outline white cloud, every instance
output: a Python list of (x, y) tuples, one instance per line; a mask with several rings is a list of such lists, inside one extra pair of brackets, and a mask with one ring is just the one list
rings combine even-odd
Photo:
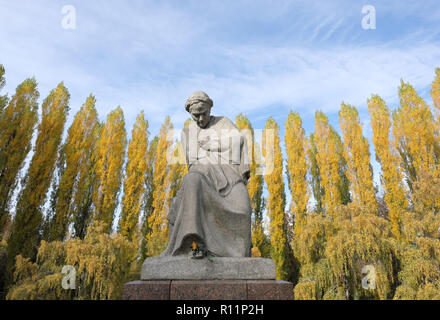
[[(366, 110), (366, 100), (373, 92), (381, 95), (392, 108), (398, 103), (397, 87), (401, 78), (412, 83), (423, 96), (427, 98), (435, 67), (439, 67), (440, 53), (439, 27), (440, 11), (437, 0), (407, 3), (395, 0), (377, 4), (377, 29), (373, 32), (365, 31), (360, 27), (362, 2), (346, 0), (328, 1), (247, 1), (203, 1), (165, 2), (132, 0), (128, 2), (108, 0), (70, 1), (76, 8), (77, 19), (75, 31), (61, 29), (61, 7), (67, 3), (45, 0), (0, 0), (0, 62), (6, 66), (7, 86), (6, 91), (12, 94), (16, 86), (27, 77), (34, 75), (38, 81), (42, 99), (63, 79), (71, 94), (71, 120), (90, 92), (96, 94), (98, 111), (103, 121), (111, 109), (121, 104), (125, 114), (127, 131), (130, 131), (138, 112), (144, 108), (152, 134), (157, 133), (166, 115), (171, 115), (175, 127), (179, 128), (188, 116), (183, 106), (188, 95), (194, 90), (204, 90), (213, 98), (215, 106), (212, 112), (233, 118), (240, 112), (249, 113), (256, 129), (262, 128), (269, 115), (284, 123), (288, 108), (293, 108), (310, 121), (303, 126), (312, 128), (313, 114), (318, 108), (329, 114), (333, 121), (342, 101), (358, 106), (364, 127), (364, 134), (372, 140)], [(372, 164), (375, 170), (375, 182), (379, 180), (379, 167), (372, 152)]]
[[(28, 76), (35, 75), (40, 84), (42, 98), (60, 81), (64, 80), (71, 93), (71, 118), (91, 91), (96, 95), (101, 118), (118, 105), (123, 106), (129, 131), (138, 111), (144, 108), (154, 133), (167, 114), (172, 115), (177, 126), (187, 118), (183, 105), (186, 98), (192, 91), (203, 89), (213, 97), (215, 105), (213, 112), (233, 117), (240, 111), (251, 113), (259, 119), (286, 113), (287, 108), (297, 109), (302, 113), (310, 113), (317, 109), (336, 113), (342, 100), (364, 109), (366, 100), (373, 93), (378, 93), (389, 103), (396, 104), (399, 81), (402, 77), (424, 93), (432, 80), (434, 69), (440, 60), (439, 43), (428, 36), (420, 37), (423, 26), (414, 29), (412, 33), (392, 41), (372, 42), (360, 41), (371, 35), (360, 29), (361, 6), (352, 2), (341, 1), (295, 2), (285, 1), (276, 6), (266, 1), (258, 1), (254, 7), (248, 2), (204, 3), (192, 1), (180, 6), (170, 2), (166, 3), (134, 1), (129, 6), (117, 1), (71, 2), (77, 9), (77, 30), (66, 31), (61, 28), (61, 4), (51, 1), (19, 1), (15, 2), (1, 2), (0, 21), (8, 21), (0, 29), (1, 43), (0, 62), (6, 66), (8, 91), (12, 93), (16, 85)], [(378, 14), (388, 13), (405, 18), (420, 17), (423, 12), (420, 6), (397, 6), (382, 6), (377, 9)], [(244, 32), (249, 34), (248, 41), (238, 41)], [(349, 36), (356, 38), (357, 42), (343, 41)], [(261, 26), (268, 26), (271, 31), (265, 32)]]

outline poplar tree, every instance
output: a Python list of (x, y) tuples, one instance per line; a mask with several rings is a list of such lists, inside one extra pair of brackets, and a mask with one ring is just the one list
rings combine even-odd
[(63, 174), (65, 170), (65, 144), (60, 147), (59, 155), (56, 163), (54, 171), (50, 188), (52, 189), (48, 200), (49, 205), (45, 212), (41, 228), (42, 236), (41, 235), (42, 240), (49, 241), (51, 230), (53, 226), (54, 219), (56, 212), (57, 204), (59, 197), (59, 187)]
[(435, 140), (436, 138), (435, 148), (436, 162), (438, 174), (440, 175), (440, 68), (436, 68), (435, 73), (435, 78), (431, 86), (431, 96), (433, 101), (434, 107), (434, 112), (435, 118), (434, 122), (435, 126)]
[(319, 213), (323, 213), (323, 207), (322, 200), (324, 196), (325, 191), (321, 185), (321, 178), (318, 164), (317, 160), (317, 156), (318, 152), (315, 140), (314, 133), (310, 134), (308, 141), (309, 142), (308, 155), (310, 161), (310, 166), (311, 186), (314, 198), (316, 203), (315, 206), (315, 211)]
[(49, 231), (48, 241), (58, 240), (62, 241), (66, 235), (73, 215), (78, 209), (74, 207), (73, 202), (79, 188), (79, 178), (82, 170), (88, 170), (88, 165), (93, 145), (95, 141), (94, 132), (98, 123), (98, 116), (95, 107), (96, 101), (94, 95), (89, 95), (85, 103), (77, 113), (72, 124), (68, 131), (68, 135), (63, 150), (65, 165), (58, 185), (55, 208), (55, 214), (49, 224)]
[(322, 202), (323, 209), (326, 214), (333, 215), (338, 205), (348, 203), (350, 199), (349, 194), (347, 189), (348, 185), (346, 179), (346, 163), (343, 154), (343, 149), (340, 137), (328, 122), (328, 118), (320, 111), (315, 112), (315, 128), (314, 139), (317, 149), (316, 160), (318, 165), (320, 176), (320, 184), (324, 191)]
[(341, 195), (342, 203), (344, 206), (352, 201), (350, 193), (350, 183), (347, 177), (347, 173), (348, 167), (347, 162), (344, 156), (344, 149), (342, 141), (340, 136), (332, 126), (331, 128), (332, 134), (335, 140), (336, 145), (336, 149), (339, 160), (339, 166), (338, 171), (340, 179), (338, 186), (339, 191)]
[(95, 165), (97, 184), (93, 195), (94, 215), (94, 219), (103, 222), (105, 226), (104, 230), (109, 233), (111, 232), (114, 215), (118, 202), (118, 197), (120, 190), (122, 179), (126, 148), (127, 141), (124, 117), (122, 109), (118, 106), (115, 110), (111, 111), (107, 117), (107, 121), (102, 129), (95, 154)]
[(290, 276), (289, 271), (290, 267), (289, 253), (290, 249), (287, 239), (286, 221), (285, 212), (285, 198), (283, 174), (283, 160), (280, 145), (279, 130), (279, 126), (273, 118), (269, 118), (266, 123), (263, 135), (263, 156), (265, 157), (266, 171), (264, 176), (268, 191), (267, 206), (267, 213), (270, 219), (270, 234), (272, 249), (272, 258), (276, 265), (276, 273), (277, 279), (287, 280)]
[(393, 112), (393, 133), (395, 146), (399, 152), (409, 188), (413, 192), (413, 183), (421, 176), (422, 172), (428, 172), (434, 169), (434, 144), (435, 146), (434, 129), (432, 115), (429, 107), (424, 100), (420, 97), (412, 86), (402, 80), (399, 89), (400, 107)]
[(440, 219), (438, 202), (432, 201), (436, 199), (440, 193), (440, 179), (433, 170), (429, 172), (422, 172), (421, 177), (413, 184), (413, 196), (412, 194), (413, 207), (411, 211), (405, 211), (402, 218), (403, 224), (402, 233), (406, 241), (400, 244), (399, 249), (399, 285), (395, 291), (394, 299), (413, 300), (436, 300), (440, 299)]
[(73, 221), (74, 236), (82, 239), (85, 237), (90, 221), (93, 217), (93, 196), (97, 187), (97, 180), (96, 167), (98, 147), (98, 143), (102, 130), (104, 126), (101, 122), (97, 122), (93, 129), (90, 133), (91, 145), (89, 150), (85, 151), (88, 155), (88, 156), (84, 158), (78, 177), (78, 181), (75, 194), (72, 200)]
[(362, 134), (362, 126), (359, 120), (358, 113), (355, 107), (344, 103), (342, 103), (339, 115), (339, 121), (343, 137), (344, 157), (348, 165), (347, 176), (350, 182), (350, 188), (353, 200), (361, 206), (371, 207), (374, 211), (377, 207), (373, 185), (373, 173), (370, 164), (370, 158), (369, 145), (367, 139)]
[(305, 222), (307, 211), (307, 204), (309, 199), (309, 195), (307, 185), (307, 177), (308, 165), (306, 157), (308, 151), (307, 148), (307, 140), (304, 129), (302, 127), (302, 121), (298, 113), (290, 111), (287, 119), (285, 125), (286, 130), (285, 135), (285, 143), (287, 158), (287, 168), (289, 187), (292, 199), (291, 206), (291, 211), (294, 216), (294, 234), (296, 235), (300, 233), (302, 227)]
[[(3, 65), (1, 63), (0, 66), (0, 90), (2, 90), (6, 83), (4, 76), (5, 72), (5, 69)], [(7, 103), (8, 99), (7, 95), (3, 96), (0, 95), (0, 120), (5, 107)]]
[(173, 127), (170, 121), (170, 117), (167, 116), (160, 130), (156, 152), (157, 154), (154, 165), (154, 171), (153, 180), (154, 186), (152, 206), (153, 210), (152, 214), (148, 217), (148, 228), (150, 229), (146, 236), (147, 254), (149, 256), (154, 256), (158, 255), (166, 248), (168, 241), (168, 231), (167, 212), (166, 207), (169, 183), (167, 183), (167, 179), (170, 169), (167, 159), (168, 148), (171, 148), (172, 143), (167, 136), (172, 133)]
[(157, 154), (157, 148), (159, 139), (158, 136), (155, 136), (149, 145), (147, 160), (147, 170), (145, 180), (145, 189), (142, 220), (141, 233), (142, 239), (140, 247), (140, 256), (143, 261), (146, 258), (148, 253), (147, 248), (147, 235), (152, 231), (148, 224), (149, 217), (150, 217), (154, 210), (153, 206), (154, 184), (154, 165), (156, 160)]
[(250, 168), (250, 176), (249, 181), (246, 187), (248, 191), (252, 210), (252, 254), (255, 256), (266, 256), (268, 250), (266, 250), (268, 241), (264, 233), (263, 222), (263, 217), (264, 203), (262, 193), (263, 195), (263, 180), (262, 169), (260, 165), (261, 158), (259, 145), (255, 141), (255, 137), (254, 130), (248, 118), (244, 114), (239, 114), (236, 118), (236, 127), (243, 133), (247, 140), (249, 164)]
[(440, 112), (440, 68), (436, 68), (435, 73), (435, 78), (431, 86), (431, 95), (433, 102), (434, 106), (438, 112), (439, 110)]
[(438, 271), (440, 267), (440, 208), (439, 204), (440, 184), (438, 164), (438, 77), (440, 72), (436, 69), (437, 78), (433, 81), (431, 94), (434, 104), (437, 119), (433, 120), (429, 107), (422, 98), (418, 96), (413, 87), (403, 81), (399, 90), (401, 105), (394, 115), (396, 130), (393, 132), (408, 176), (407, 180), (411, 190), (411, 211), (404, 211), (402, 218), (402, 233), (406, 241), (400, 248), (400, 269), (399, 276), (400, 284), (396, 289), (394, 299), (440, 299), (440, 275)]
[(139, 237), (138, 227), (139, 223), (139, 217), (143, 201), (143, 197), (145, 193), (145, 179), (147, 171), (148, 143), (148, 121), (145, 120), (143, 110), (137, 117), (132, 132), (132, 136), (128, 148), (128, 156), (124, 184), (124, 195), (122, 199), (122, 206), (121, 217), (119, 223), (119, 232), (130, 241), (136, 243)]
[(16, 89), (16, 91), (4, 110), (0, 119), (0, 234), (9, 219), (9, 206), (12, 195), (16, 187), (18, 178), (17, 176), (24, 163), (24, 161), (31, 148), (31, 142), (34, 129), (38, 119), (38, 113), (37, 115), (39, 93), (37, 89), (37, 82), (33, 77), (22, 82)]
[(26, 258), (34, 259), (40, 237), (40, 229), (42, 221), (42, 207), (45, 201), (47, 191), (50, 185), (59, 150), (65, 123), (69, 109), (69, 92), (62, 82), (57, 87), (51, 91), (49, 95), (44, 101), (42, 105), (42, 118), (38, 128), (38, 134), (34, 148), (34, 153), (26, 175), (23, 181), (24, 186), (18, 198), (14, 223), (11, 235), (8, 244), (8, 270), (11, 276), (15, 261), (15, 257), (19, 254)]
[(402, 212), (408, 205), (405, 195), (405, 191), (402, 182), (403, 177), (400, 169), (398, 156), (392, 147), (390, 139), (390, 131), (391, 127), (390, 112), (385, 103), (378, 95), (373, 95), (367, 102), (371, 121), (371, 125), (373, 132), (373, 141), (376, 153), (376, 158), (382, 169), (381, 181), (384, 189), (384, 198), (388, 209), (392, 232), (396, 239), (401, 239), (402, 216)]

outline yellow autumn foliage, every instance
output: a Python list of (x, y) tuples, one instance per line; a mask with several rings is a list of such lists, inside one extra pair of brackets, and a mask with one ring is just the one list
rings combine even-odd
[(90, 171), (90, 160), (92, 149), (96, 139), (94, 134), (98, 123), (98, 115), (95, 106), (96, 100), (93, 95), (89, 95), (84, 104), (75, 116), (74, 120), (68, 131), (68, 135), (62, 151), (65, 158), (65, 167), (60, 181), (58, 186), (57, 199), (55, 206), (56, 210), (55, 215), (49, 223), (48, 238), (49, 241), (58, 240), (63, 240), (68, 232), (68, 227), (73, 217), (77, 217), (81, 209), (75, 200), (85, 196), (79, 192), (84, 186), (84, 176)]
[[(39, 93), (37, 87), (37, 82), (33, 77), (22, 82), (16, 89), (16, 91), (8, 103), (6, 97), (0, 96), (1, 113), (0, 122), (0, 222), (0, 235), (10, 219), (10, 202), (14, 191), (18, 182), (18, 174), (24, 163), (26, 157), (31, 149), (31, 142), (33, 131), (38, 119), (38, 103)], [(0, 78), (0, 89), (4, 84), (4, 79)], [(0, 64), (0, 73), (4, 73), (4, 68)]]
[(263, 155), (265, 158), (266, 170), (270, 167), (271, 171), (265, 171), (264, 176), (268, 191), (267, 204), (267, 213), (270, 219), (270, 236), (272, 248), (272, 258), (275, 262), (277, 279), (287, 279), (289, 276), (289, 246), (287, 240), (285, 209), (285, 197), (283, 175), (283, 160), (280, 146), (279, 127), (274, 118), (270, 118), (266, 121), (266, 125), (263, 134)]
[(156, 157), (154, 165), (154, 170), (153, 181), (154, 185), (152, 209), (152, 213), (148, 218), (148, 226), (150, 230), (146, 235), (147, 256), (157, 256), (167, 247), (168, 241), (168, 233), (169, 231), (167, 217), (167, 206), (169, 197), (170, 181), (169, 177), (170, 167), (167, 159), (169, 148), (172, 148), (172, 139), (171, 141), (173, 127), (168, 116), (160, 128), (159, 138), (156, 153)]
[(349, 104), (342, 103), (339, 113), (339, 120), (343, 138), (344, 156), (348, 166), (347, 175), (350, 185), (352, 200), (361, 206), (370, 208), (375, 211), (377, 207), (373, 185), (373, 173), (370, 164), (370, 158), (369, 145), (367, 140), (362, 133), (362, 126), (359, 120), (357, 109)]
[(250, 176), (249, 181), (246, 187), (248, 191), (252, 210), (252, 248), (253, 256), (259, 256), (268, 257), (268, 239), (264, 233), (263, 220), (264, 200), (262, 196), (263, 190), (263, 178), (261, 164), (261, 149), (258, 143), (256, 143), (254, 130), (248, 118), (244, 114), (239, 114), (236, 118), (236, 126), (247, 139), (248, 153), (248, 158), (250, 162)]
[[(334, 218), (315, 213), (309, 214), (302, 233), (294, 240), (294, 248), (301, 264), (299, 288), (295, 288), (295, 298), (300, 299), (388, 299), (392, 297), (392, 289), (396, 281), (395, 276), (394, 264), (396, 251), (387, 220), (377, 216), (374, 210), (362, 207), (355, 203), (338, 207)], [(365, 276), (362, 271), (363, 267), (369, 265), (375, 269), (375, 286), (374, 290), (365, 289), (362, 285), (362, 280)], [(305, 292), (304, 285), (308, 288)], [(312, 291), (312, 282), (314, 287)]]
[(426, 103), (417, 93), (413, 86), (402, 81), (399, 89), (400, 107), (393, 112), (393, 136), (394, 145), (401, 156), (402, 165), (405, 170), (408, 185), (411, 191), (413, 188), (413, 184), (419, 177), (422, 171), (426, 172), (431, 170), (435, 170), (434, 149), (435, 144), (434, 133), (434, 129), (432, 115), (429, 107)]
[[(79, 239), (73, 239), (65, 242), (57, 241), (50, 242), (42, 241), (37, 253), (37, 260), (34, 264), (27, 258), (23, 258), (21, 255), (17, 256), (14, 278), (15, 283), (8, 292), (7, 299), (12, 300), (32, 300), (89, 299), (93, 300), (106, 299), (122, 299), (122, 285), (126, 281), (131, 263), (136, 249), (134, 244), (118, 234), (108, 235), (106, 223), (98, 222), (89, 227), (86, 236), (83, 240)], [(75, 271), (75, 289), (63, 289), (62, 280), (66, 275), (61, 272), (64, 265), (71, 265)]]
[[(409, 83), (401, 82), (399, 89), (400, 106), (391, 112), (382, 98), (374, 94), (367, 100), (376, 158), (380, 165), (383, 196), (376, 196), (368, 142), (356, 108), (343, 102), (339, 114), (339, 128), (332, 127), (328, 117), (321, 110), (315, 113), (314, 132), (307, 136), (299, 113), (291, 111), (285, 119), (284, 147), (277, 122), (271, 117), (266, 122), (260, 145), (250, 121), (241, 113), (235, 118), (237, 127), (246, 136), (250, 163), (250, 179), (247, 185), (252, 209), (252, 257), (272, 257), (276, 265), (276, 278), (294, 282), (294, 295), (297, 300), (399, 299), (440, 299), (440, 69), (437, 67), (431, 87), (433, 110)], [(62, 83), (44, 101), (33, 154), (14, 209), (10, 200), (18, 182), (18, 174), (28, 153), (38, 113), (38, 93), (36, 79), (28, 79), (18, 86), (13, 97), (0, 96), (0, 236), (3, 230), (0, 246), (0, 291), (4, 290), (5, 278), (8, 285), (7, 299), (121, 299), (123, 283), (139, 275), (133, 271), (145, 257), (159, 255), (168, 245), (168, 212), (170, 204), (187, 172), (181, 142), (173, 140), (173, 125), (167, 116), (157, 136), (149, 141), (148, 122), (142, 113), (136, 118), (126, 156), (127, 140), (123, 112), (119, 107), (109, 114), (103, 125), (99, 121), (92, 94), (74, 118), (63, 145), (62, 140), (68, 109), (69, 93)], [(63, 289), (63, 268), (66, 264), (75, 268), (75, 290)], [(122, 182), (124, 186), (119, 222), (114, 221)], [(4, 84), (4, 69), (0, 64), (0, 90)], [(293, 199), (286, 209), (286, 189)], [(53, 193), (49, 203), (44, 203), (49, 189)], [(110, 233), (114, 224), (118, 225), (118, 233)], [(310, 201), (315, 203), (314, 211), (307, 208)], [(15, 209), (14, 221), (9, 213)]]
[(138, 226), (139, 224), (139, 217), (141, 210), (145, 188), (145, 179), (147, 171), (148, 143), (148, 122), (144, 118), (144, 114), (142, 111), (137, 117), (132, 132), (132, 136), (128, 147), (127, 162), (124, 184), (124, 194), (122, 200), (122, 206), (121, 217), (119, 221), (119, 232), (129, 240), (137, 244), (140, 238)]
[(105, 223), (107, 232), (111, 232), (115, 212), (118, 202), (118, 197), (122, 180), (122, 171), (125, 158), (126, 143), (127, 142), (124, 117), (122, 109), (118, 107), (107, 115), (107, 121), (102, 129), (95, 155), (95, 165), (97, 185), (93, 195), (94, 213), (94, 221), (102, 221)]
[(320, 174), (320, 184), (324, 191), (322, 199), (322, 206), (325, 213), (334, 216), (337, 206), (343, 203), (343, 195), (341, 191), (341, 187), (343, 183), (340, 172), (341, 170), (341, 147), (337, 134), (328, 122), (328, 119), (326, 115), (320, 111), (315, 112), (315, 126), (314, 141), (318, 151), (316, 155), (316, 160)]
[(304, 130), (302, 127), (302, 121), (298, 113), (290, 111), (285, 124), (286, 129), (285, 136), (285, 143), (287, 158), (287, 168), (289, 187), (292, 197), (290, 210), (292, 215), (291, 219), (294, 220), (294, 234), (296, 235), (300, 233), (306, 218), (308, 199), (309, 201), (307, 174), (309, 166), (306, 158), (308, 145)]
[(399, 164), (399, 159), (397, 153), (393, 147), (390, 140), (390, 131), (391, 125), (390, 116), (390, 112), (383, 99), (374, 94), (368, 101), (368, 108), (371, 120), (371, 124), (373, 132), (373, 141), (376, 153), (376, 158), (382, 169), (381, 181), (384, 189), (384, 196), (386, 204), (388, 208), (392, 231), (397, 240), (401, 240), (402, 213), (408, 205), (405, 190), (403, 184), (403, 173)]

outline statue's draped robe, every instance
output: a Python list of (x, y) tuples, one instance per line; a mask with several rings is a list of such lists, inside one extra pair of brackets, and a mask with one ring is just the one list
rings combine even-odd
[[(182, 134), (182, 144), (186, 157), (188, 172), (183, 178), (181, 186), (171, 203), (168, 215), (170, 236), (168, 246), (161, 256), (168, 256), (187, 255), (191, 250), (192, 241), (203, 244), (210, 255), (222, 257), (245, 257), (250, 256), (251, 239), (251, 209), (248, 192), (245, 185), (248, 181), (250, 172), (246, 139), (229, 119), (222, 117), (212, 117), (206, 129), (201, 129), (193, 123), (183, 129)], [(222, 145), (218, 148), (210, 148), (208, 152), (198, 143), (207, 139), (214, 141), (214, 145)]]

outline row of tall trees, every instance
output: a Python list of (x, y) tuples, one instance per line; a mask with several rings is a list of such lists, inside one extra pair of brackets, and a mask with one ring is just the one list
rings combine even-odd
[[(308, 213), (304, 227), (296, 228), (292, 248), (300, 266), (299, 280), (295, 288), (295, 297), (301, 299), (440, 299), (440, 252), (439, 179), (440, 175), (439, 148), (439, 97), (440, 69), (437, 69), (431, 92), (434, 105), (433, 111), (409, 83), (401, 82), (399, 89), (400, 106), (392, 112), (378, 95), (374, 95), (367, 101), (373, 135), (373, 142), (377, 160), (381, 167), (381, 185), (384, 192), (380, 196), (374, 186), (368, 140), (364, 137), (357, 110), (352, 106), (342, 103), (339, 118), (342, 140), (328, 123), (327, 118), (318, 111), (315, 118), (315, 133), (310, 136), (309, 143), (310, 184), (316, 203), (314, 210)], [(301, 222), (301, 215), (297, 214), (296, 224)], [(300, 199), (292, 193), (293, 203)]]
[[(247, 136), (251, 173), (248, 189), (252, 210), (252, 256), (272, 257), (276, 264), (277, 278), (294, 281), (296, 299), (440, 299), (440, 69), (437, 69), (431, 92), (434, 105), (432, 110), (410, 84), (402, 81), (399, 87), (400, 107), (391, 111), (383, 99), (373, 94), (367, 102), (376, 158), (381, 167), (381, 194), (374, 184), (369, 141), (365, 137), (357, 108), (342, 102), (339, 114), (340, 135), (323, 112), (316, 111), (314, 133), (306, 134), (299, 113), (290, 111), (284, 125), (284, 159), (279, 125), (272, 117), (267, 120), (261, 139), (257, 138), (249, 118), (242, 114), (236, 117), (236, 125)], [(117, 298), (120, 294), (120, 286), (131, 270), (138, 268), (145, 257), (158, 255), (166, 248), (168, 239), (167, 211), (186, 171), (180, 141), (169, 139), (173, 134), (173, 124), (166, 118), (157, 136), (149, 137), (149, 124), (143, 112), (138, 115), (128, 142), (123, 110), (119, 107), (109, 113), (105, 122), (99, 122), (95, 97), (90, 95), (75, 116), (63, 142), (62, 137), (69, 110), (69, 94), (62, 82), (43, 100), (40, 119), (38, 113), (39, 94), (36, 79), (30, 78), (21, 83), (12, 97), (0, 96), (0, 232), (8, 260), (1, 285), (9, 289), (9, 298)], [(84, 290), (73, 295), (60, 290), (52, 290), (61, 276), (61, 266), (69, 263), (77, 267)], [(103, 261), (113, 261), (112, 273), (96, 266)], [(4, 69), (0, 64), (0, 89), (5, 85)], [(29, 166), (22, 171), (26, 157), (30, 157)], [(120, 204), (119, 221), (114, 218)], [(33, 134), (36, 141), (31, 152)], [(286, 203), (288, 191), (291, 201)]]

